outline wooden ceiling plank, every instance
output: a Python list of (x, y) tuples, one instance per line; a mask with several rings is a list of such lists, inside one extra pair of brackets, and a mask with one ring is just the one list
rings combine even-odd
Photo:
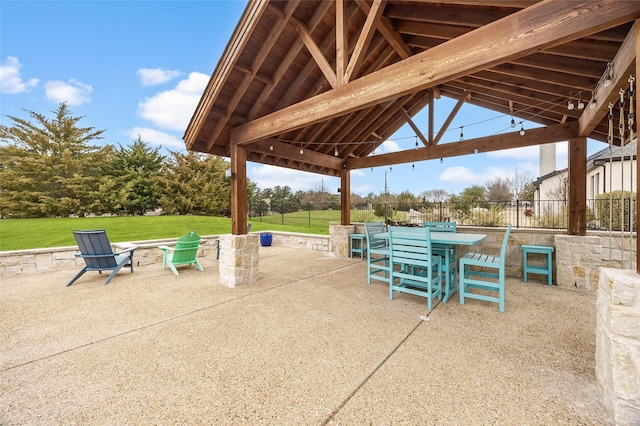
[[(570, 2), (542, 2), (430, 49), (335, 89), (235, 128), (231, 135), (231, 143), (247, 143), (338, 116), (451, 80), (467, 74), (524, 56), (538, 50), (567, 42), (640, 17), (640, 2), (619, 2), (612, 0), (582, 0)], [(456, 59), (455, 67), (450, 63), (452, 57)]]
[[(249, 121), (254, 119), (271, 95), (276, 86), (281, 80), (293, 63), (304, 46), (304, 44), (301, 38), (297, 38), (289, 50), (284, 58), (280, 63), (271, 78), (272, 83), (265, 87), (252, 107), (247, 117)], [(331, 5), (331, 2), (321, 2), (306, 26), (312, 33), (322, 21), (323, 16)]]
[(597, 88), (596, 95), (596, 108), (586, 108), (579, 120), (579, 136), (583, 137), (588, 136), (598, 123), (600, 123), (608, 112), (608, 108), (609, 102), (615, 102), (619, 95), (619, 88), (628, 86), (627, 79), (630, 71), (635, 65), (637, 61), (636, 54), (636, 43), (640, 42), (637, 35), (640, 25), (636, 20), (612, 62), (612, 79), (611, 84), (607, 87), (601, 85)]
[(360, 158), (346, 159), (345, 164), (347, 169), (356, 169), (392, 165), (427, 160), (474, 154), (476, 149), (480, 152), (488, 152), (564, 141), (573, 138), (577, 133), (577, 121), (528, 130), (522, 137), (518, 132), (514, 132), (486, 137), (466, 140), (461, 142), (447, 143), (403, 151)]
[(344, 82), (349, 82), (353, 76), (357, 73), (364, 59), (375, 31), (376, 25), (384, 9), (387, 0), (374, 0), (358, 39), (344, 74)]

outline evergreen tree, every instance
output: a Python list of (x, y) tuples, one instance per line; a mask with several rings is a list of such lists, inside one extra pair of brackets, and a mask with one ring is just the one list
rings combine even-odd
[(139, 214), (143, 215), (146, 211), (158, 208), (161, 191), (159, 177), (165, 157), (159, 153), (159, 148), (153, 149), (138, 136), (131, 146), (124, 147), (120, 146), (113, 154), (110, 163), (111, 164), (110, 175), (114, 177), (115, 185), (111, 190), (116, 192), (115, 202), (120, 209), (131, 215)]
[(55, 117), (51, 120), (41, 114), (31, 111), (27, 111), (35, 123), (25, 119), (9, 116), (14, 124), (10, 126), (0, 125), (0, 193), (0, 210), (3, 217), (42, 217), (80, 215), (99, 210), (100, 203), (97, 198), (106, 152), (104, 148), (88, 145), (91, 141), (100, 139), (104, 130), (96, 130), (91, 127), (79, 127), (78, 123), (83, 117), (72, 117), (66, 103), (62, 103), (54, 112)]
[(162, 193), (160, 199), (160, 204), (164, 213), (171, 214), (179, 214), (230, 215), (230, 182), (225, 176), (225, 171), (230, 165), (220, 157), (200, 154), (191, 152), (187, 153), (171, 152), (171, 156), (164, 164), (159, 180)]

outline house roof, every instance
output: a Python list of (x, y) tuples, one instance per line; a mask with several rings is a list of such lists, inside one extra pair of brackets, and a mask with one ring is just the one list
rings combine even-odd
[[(476, 150), (489, 151), (585, 137), (607, 141), (606, 105), (618, 96), (618, 88), (628, 86), (627, 76), (635, 71), (635, 19), (640, 18), (640, 2), (610, 0), (554, 1), (506, 0), (502, 1), (466, 0), (442, 1), (344, 0), (250, 1), (217, 66), (183, 137), (188, 149), (229, 157), (233, 146), (245, 147), (249, 161), (337, 176), (342, 170), (469, 154)], [(464, 142), (440, 140), (449, 123), (435, 129), (432, 116), (441, 96), (459, 101), (449, 116), (451, 120), (464, 102), (545, 126), (520, 137), (517, 132)], [(371, 155), (378, 146), (408, 122), (420, 138), (420, 149), (384, 155)], [(594, 92), (596, 109), (567, 109), (568, 100), (590, 102)], [(429, 126), (415, 124), (411, 118), (424, 107), (429, 107)]]
[(618, 161), (622, 159), (636, 158), (637, 152), (637, 138), (630, 143), (627, 144), (623, 147), (613, 145), (610, 147), (608, 146), (588, 157), (587, 162), (588, 166), (594, 165), (598, 165), (611, 161), (609, 160)]

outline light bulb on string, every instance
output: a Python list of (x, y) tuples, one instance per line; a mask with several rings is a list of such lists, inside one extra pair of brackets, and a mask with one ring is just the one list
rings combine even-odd
[(415, 170), (415, 163), (412, 163), (412, 170)]
[(607, 87), (611, 85), (612, 79), (612, 64), (610, 61), (607, 65), (605, 72), (604, 79), (602, 83), (604, 87)]
[(440, 163), (443, 164), (443, 159), (442, 156), (440, 159)]
[(474, 147), (474, 154), (477, 154), (479, 151), (477, 147)]
[(269, 149), (271, 151), (273, 151), (274, 148), (272, 144), (270, 144)]
[(335, 147), (334, 156), (336, 156), (336, 158), (339, 154), (339, 150), (338, 152), (337, 144)]
[(392, 172), (392, 167), (391, 165), (389, 171)]
[(463, 127), (465, 126), (461, 126), (460, 129), (460, 141), (463, 141), (464, 140)]
[(512, 116), (511, 119), (511, 128), (515, 128), (516, 123), (515, 122), (514, 118)]
[(582, 97), (581, 92), (578, 92), (579, 96), (579, 100), (577, 104), (577, 106), (579, 110), (583, 110), (585, 106), (584, 102), (582, 101)]
[(592, 109), (596, 108), (597, 104), (597, 101), (595, 92), (593, 92), (590, 104), (590, 108)]
[(521, 124), (521, 128), (519, 134), (522, 136), (526, 135), (525, 134), (525, 132), (522, 121), (520, 124)]
[(415, 142), (415, 149), (418, 149), (419, 145), (418, 144), (418, 138), (416, 135)]
[(567, 106), (568, 111), (569, 110), (573, 110), (575, 107), (575, 106), (572, 99), (569, 99)]
[(303, 145), (301, 142), (300, 151), (299, 149), (299, 154), (302, 155), (304, 154), (304, 150)]

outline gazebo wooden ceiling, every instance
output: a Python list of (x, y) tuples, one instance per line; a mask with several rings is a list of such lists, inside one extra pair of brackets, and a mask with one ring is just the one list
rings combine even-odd
[[(519, 0), (490, 1), (478, 0), (431, 1), (356, 0), (308, 1), (250, 1), (215, 70), (183, 137), (188, 149), (233, 158), (233, 147), (243, 147), (248, 161), (337, 176), (344, 170), (469, 154), (475, 149), (489, 151), (587, 137), (607, 142), (609, 102), (617, 101), (619, 87), (628, 87), (629, 74), (635, 75), (636, 31), (634, 20), (640, 18), (640, 1), (608, 0), (537, 1)], [(448, 122), (440, 129), (433, 128), (434, 101), (443, 96), (459, 100), (450, 116), (450, 120), (465, 102), (543, 125), (521, 136), (517, 132), (460, 142), (440, 141)], [(382, 155), (370, 155), (375, 148), (408, 122), (422, 141), (420, 149)], [(589, 103), (595, 91), (597, 108), (567, 109), (568, 98)], [(410, 118), (427, 106), (430, 119), (426, 129), (418, 127)], [(611, 76), (612, 84), (603, 84)]]

